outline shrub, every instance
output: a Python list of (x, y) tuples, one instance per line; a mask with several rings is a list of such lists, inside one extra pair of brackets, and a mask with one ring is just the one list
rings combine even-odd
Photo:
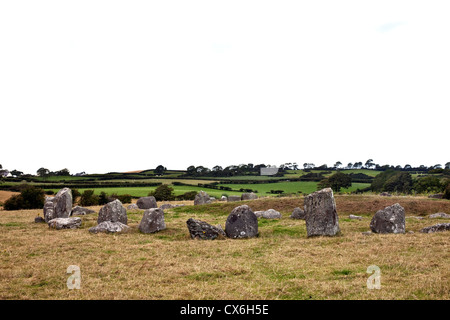
[(173, 192), (174, 190), (173, 188), (167, 185), (163, 184), (159, 186), (153, 191), (148, 194), (150, 196), (154, 196), (157, 202), (158, 201), (167, 201), (174, 200), (175, 198), (175, 196)]
[(94, 190), (85, 190), (81, 195), (80, 200), (79, 202), (81, 206), (90, 206), (99, 205), (99, 196), (94, 194)]
[(34, 186), (29, 185), (25, 185), (20, 187), (21, 193), (12, 197), (5, 201), (4, 205), (4, 209), (7, 210), (33, 209), (39, 209), (44, 206), (45, 200), (44, 190), (41, 189)]
[(74, 205), (76, 202), (77, 198), (81, 196), (81, 193), (76, 189), (71, 189), (72, 193), (72, 204)]
[(123, 203), (131, 203), (132, 201), (132, 196), (128, 194), (118, 195), (115, 193), (113, 193), (109, 198), (108, 196), (109, 201), (107, 202), (109, 202), (113, 201), (117, 199)]
[(111, 200), (109, 199), (107, 194), (106, 193), (102, 191), (98, 197), (98, 204), (100, 205), (104, 205), (108, 203), (109, 202), (113, 201), (115, 199)]
[(177, 200), (194, 200), (196, 195), (197, 195), (197, 191), (190, 191), (188, 192), (187, 192), (183, 194), (176, 197)]

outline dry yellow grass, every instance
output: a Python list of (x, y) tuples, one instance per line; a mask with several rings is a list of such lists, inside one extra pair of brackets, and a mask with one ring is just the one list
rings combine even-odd
[[(97, 214), (82, 217), (82, 228), (75, 230), (50, 230), (46, 224), (35, 224), (33, 220), (42, 210), (0, 211), (0, 299), (251, 299), (450, 299), (449, 233), (422, 234), (418, 232), (421, 228), (440, 222), (450, 222), (448, 219), (406, 219), (406, 229), (414, 234), (365, 236), (360, 233), (369, 230), (370, 219), (374, 212), (363, 210), (372, 206), (374, 201), (402, 202), (406, 207), (414, 201), (428, 210), (450, 212), (450, 201), (412, 198), (386, 200), (379, 197), (336, 196), (342, 236), (306, 238), (305, 222), (288, 218), (293, 208), (302, 204), (301, 198), (264, 199), (244, 202), (255, 210), (273, 208), (280, 210), (283, 216), (281, 220), (259, 220), (259, 238), (240, 240), (231, 239), (210, 241), (190, 240), (185, 220), (192, 217), (223, 226), (230, 209), (242, 203), (219, 203), (198, 207), (191, 206), (168, 210), (165, 215), (167, 229), (155, 234), (142, 234), (136, 229), (143, 212), (128, 212), (129, 224), (132, 229), (131, 233), (118, 235), (102, 234), (90, 234), (87, 229), (96, 224)], [(78, 265), (81, 270), (81, 290), (69, 290), (66, 285), (67, 277), (66, 270), (69, 265)], [(381, 268), (381, 290), (369, 290), (365, 284), (369, 275), (366, 271), (371, 264)], [(362, 214), (363, 220), (351, 220), (347, 218), (350, 213)], [(421, 213), (407, 211), (407, 217)], [(357, 208), (353, 213), (349, 208)]]

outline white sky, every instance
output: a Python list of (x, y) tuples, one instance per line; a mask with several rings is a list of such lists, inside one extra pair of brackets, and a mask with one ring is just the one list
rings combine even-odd
[(278, 165), (287, 162), (329, 164), (373, 160), (377, 164), (426, 165), (449, 162), (450, 58), (450, 1), (245, 1), (112, 1), (62, 1), (0, 1), (0, 163), (4, 168), (33, 173), (42, 166), (54, 171), (67, 168), (73, 173), (83, 171), (90, 173), (147, 169), (163, 164), (170, 169), (184, 169), (191, 165), (213, 166), (246, 163)]

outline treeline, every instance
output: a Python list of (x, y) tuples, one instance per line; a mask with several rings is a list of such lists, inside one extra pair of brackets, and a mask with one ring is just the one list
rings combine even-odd
[[(162, 184), (161, 182), (141, 183), (136, 183), (126, 181), (122, 182), (106, 183), (101, 182), (95, 183), (86, 183), (82, 182), (74, 183), (75, 182), (69, 183), (53, 183), (41, 184), (35, 185), (42, 189), (61, 189), (65, 187), (73, 189), (84, 189), (104, 187), (137, 187), (135, 186), (144, 187), (153, 187), (158, 186)], [(0, 185), (0, 190), (4, 190), (17, 192), (21, 192), (21, 185)]]

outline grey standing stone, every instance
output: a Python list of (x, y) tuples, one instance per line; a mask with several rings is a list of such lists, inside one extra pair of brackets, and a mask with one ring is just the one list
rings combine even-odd
[(213, 240), (221, 236), (226, 237), (226, 234), (220, 226), (213, 226), (203, 221), (198, 220), (191, 218), (186, 221), (190, 235), (192, 239)]
[(376, 212), (371, 221), (370, 226), (371, 230), (375, 233), (405, 233), (405, 209), (399, 204), (397, 203)]
[(55, 218), (56, 218), (56, 216), (54, 210), (54, 202), (53, 204), (54, 197), (50, 197), (46, 198), (44, 206), (43, 211), (44, 218), (46, 223), (51, 220)]
[(232, 238), (249, 238), (254, 237), (258, 235), (258, 220), (255, 214), (248, 205), (242, 205), (234, 208), (228, 217), (226, 221), (225, 230), (227, 237)]
[(129, 231), (130, 227), (120, 222), (102, 221), (104, 222), (102, 222), (96, 226), (89, 229), (89, 232), (94, 233), (124, 233)]
[(117, 199), (111, 202), (110, 202), (105, 205), (100, 209), (97, 221), (99, 225), (102, 222), (107, 221), (116, 222), (120, 222), (126, 225), (127, 225), (127, 213), (120, 200)]
[(146, 197), (142, 197), (137, 200), (136, 205), (137, 205), (139, 209), (147, 209), (156, 208), (158, 207), (157, 204), (156, 200), (154, 196), (150, 196)]
[(211, 202), (210, 196), (204, 191), (200, 191), (195, 197), (194, 201), (194, 205), (197, 205), (210, 204)]
[(90, 209), (79, 206), (75, 206), (72, 210), (71, 212), (71, 216), (78, 215), (82, 215), (91, 214), (95, 212), (95, 211)]
[(265, 211), (258, 211), (254, 212), (257, 217), (257, 218), (272, 219), (278, 219), (282, 218), (282, 217), (281, 213), (273, 209), (269, 209)]
[(240, 196), (236, 196), (230, 195), (232, 196), (228, 196), (227, 201), (228, 202), (234, 202), (241, 201), (241, 197)]
[(241, 200), (253, 200), (258, 199), (258, 197), (255, 193), (251, 192), (252, 193), (243, 193), (241, 196)]
[(305, 211), (298, 207), (295, 207), (293, 211), (290, 217), (290, 218), (295, 219), (300, 219), (305, 220), (306, 216)]
[(48, 224), (50, 228), (53, 228), (58, 230), (63, 229), (72, 229), (79, 228), (81, 225), (81, 218), (77, 217), (72, 217), (74, 218), (56, 218), (49, 221)]
[(72, 194), (71, 189), (67, 188), (62, 188), (64, 189), (59, 190), (53, 200), (54, 210), (54, 216), (57, 218), (67, 218), (69, 217), (72, 210)]
[(139, 225), (139, 230), (143, 233), (153, 233), (166, 229), (163, 210), (159, 208), (151, 208), (153, 209), (148, 209), (144, 211), (144, 214), (142, 219)]
[(420, 230), (420, 232), (425, 233), (430, 233), (446, 231), (450, 231), (450, 223), (440, 223), (442, 224), (437, 224), (432, 226), (426, 227)]
[(305, 197), (305, 217), (307, 233), (307, 237), (318, 236), (336, 236), (340, 231), (334, 196), (331, 188), (326, 188), (313, 193)]
[(171, 204), (162, 204), (159, 208), (163, 210), (170, 209), (176, 207), (175, 205)]

